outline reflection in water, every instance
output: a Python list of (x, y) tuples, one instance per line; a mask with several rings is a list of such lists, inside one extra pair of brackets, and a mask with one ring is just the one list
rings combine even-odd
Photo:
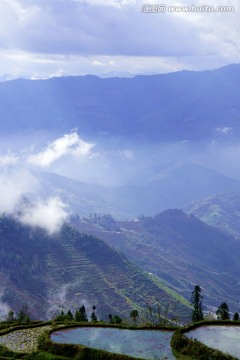
[(238, 358), (240, 358), (240, 341), (239, 343), (240, 335), (240, 326), (224, 326), (221, 325), (217, 326), (203, 326), (195, 329), (185, 334), (187, 336), (193, 339), (196, 339), (208, 346), (229, 354)]
[(168, 331), (146, 330), (133, 330), (106, 328), (87, 328), (83, 327), (81, 328), (75, 328), (57, 331), (51, 334), (52, 341), (60, 343), (80, 344), (94, 348), (98, 348), (112, 352), (120, 353), (147, 359), (155, 359), (153, 358), (171, 360), (175, 359), (172, 353), (170, 345), (170, 340), (173, 333)]

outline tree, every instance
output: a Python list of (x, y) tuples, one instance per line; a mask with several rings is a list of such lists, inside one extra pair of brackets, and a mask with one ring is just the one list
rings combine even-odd
[(135, 323), (136, 323), (136, 319), (139, 315), (137, 310), (132, 310), (130, 313), (130, 317), (132, 318)]
[(235, 312), (233, 318), (234, 321), (239, 321), (239, 316), (238, 312)]
[(172, 324), (173, 322), (177, 324), (179, 320), (176, 313), (175, 315), (175, 308), (177, 305), (177, 301), (169, 298), (169, 296), (168, 296), (163, 297), (162, 295), (161, 299), (160, 299), (156, 297), (150, 297), (146, 299), (146, 312), (144, 316), (152, 325), (152, 326), (161, 325), (165, 325), (169, 323)]
[(195, 285), (194, 289), (192, 293), (191, 302), (193, 306), (192, 319), (193, 322), (197, 322), (203, 320), (203, 318), (202, 301), (203, 298), (201, 294), (201, 288), (199, 285)]
[(61, 312), (56, 318), (57, 321), (64, 321), (66, 319), (66, 315), (63, 310)]
[(19, 312), (17, 316), (17, 321), (21, 323), (28, 323), (30, 322), (30, 318), (28, 312), (28, 305), (26, 302), (22, 307), (22, 308)]
[(112, 320), (113, 320), (113, 323), (117, 324), (121, 324), (122, 323), (122, 319), (117, 315), (115, 315)]
[(82, 305), (79, 310), (76, 311), (75, 316), (75, 320), (79, 322), (87, 322), (88, 320), (86, 312), (84, 305)]
[(79, 310), (76, 310), (74, 317), (74, 318), (76, 322), (80, 322), (81, 320), (80, 314)]
[(108, 319), (109, 319), (109, 323), (112, 324), (120, 324), (122, 323), (122, 319), (117, 315), (112, 316), (112, 314), (109, 314)]
[(230, 318), (229, 312), (229, 308), (226, 302), (223, 302), (219, 307), (217, 311), (216, 312), (217, 318), (220, 320), (229, 320)]
[(81, 319), (81, 321), (85, 322), (89, 321), (88, 320), (86, 312), (85, 307), (83, 304), (82, 306), (79, 311), (80, 311), (82, 321)]
[(97, 321), (97, 317), (95, 313), (96, 307), (95, 305), (92, 307), (93, 311), (91, 315), (91, 319), (94, 323), (95, 322)]
[(73, 319), (73, 315), (71, 311), (69, 309), (66, 316), (66, 318), (67, 320), (72, 321)]
[(111, 312), (108, 317), (110, 325), (111, 324), (113, 324), (114, 323), (113, 318)]
[(16, 319), (14, 317), (14, 312), (11, 310), (10, 310), (7, 317), (6, 321), (11, 322), (15, 321)]
[(92, 312), (91, 317), (92, 322), (96, 322), (97, 321), (97, 317), (95, 313), (96, 312)]

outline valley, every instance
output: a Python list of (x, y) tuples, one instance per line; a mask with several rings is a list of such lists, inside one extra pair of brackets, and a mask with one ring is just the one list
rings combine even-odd
[[(100, 318), (111, 312), (127, 317), (132, 307), (138, 307), (146, 319), (147, 303), (170, 302), (174, 299), (181, 317), (187, 317), (191, 292), (196, 283), (203, 288), (207, 311), (223, 300), (228, 302), (233, 311), (238, 310), (240, 290), (238, 281), (240, 270), (238, 263), (239, 243), (239, 231), (238, 223), (240, 180), (220, 164), (220, 158), (228, 156), (229, 146), (234, 148), (234, 157), (239, 153), (234, 144), (238, 131), (237, 119), (237, 97), (222, 97), (229, 87), (237, 90), (239, 65), (232, 65), (209, 72), (180, 72), (146, 77), (142, 76), (126, 79), (101, 79), (94, 76), (60, 78), (40, 81), (18, 80), (0, 83), (0, 102), (6, 122), (2, 136), (2, 161), (6, 162), (1, 172), (2, 214), (0, 226), (1, 266), (1, 291), (2, 315), (10, 307), (16, 311), (27, 301), (32, 317), (45, 319), (67, 307), (73, 309), (82, 303), (90, 307), (96, 304)], [(23, 140), (18, 140), (9, 153), (4, 155), (5, 138), (17, 137), (21, 127)], [(196, 89), (194, 107), (189, 99), (193, 88)], [(208, 100), (214, 97), (212, 107), (207, 106)], [(19, 121), (12, 128), (17, 112)], [(207, 121), (215, 111), (214, 121)], [(130, 91), (133, 95), (132, 102), (128, 101)], [(25, 103), (31, 94), (31, 105)], [(36, 144), (29, 150), (30, 141)], [(79, 137), (76, 127), (85, 140)], [(53, 100), (58, 98), (58, 108)], [(229, 114), (229, 107), (236, 109)], [(16, 177), (20, 186), (16, 188)]]
[[(66, 77), (32, 81), (22, 79), (0, 83), (0, 106), (6, 121), (4, 127), (0, 124), (1, 135), (0, 154), (0, 314), (2, 321), (13, 311), (17, 315), (25, 306), (32, 320), (57, 320), (62, 312), (74, 314), (83, 304), (89, 316), (94, 308), (99, 323), (108, 324), (110, 317), (119, 317), (125, 326), (132, 322), (131, 311), (137, 311), (138, 315), (136, 326), (183, 325), (190, 323), (192, 313), (191, 294), (196, 283), (202, 288), (204, 317), (215, 318), (217, 308), (223, 301), (229, 305), (231, 315), (239, 311), (240, 243), (239, 212), (240, 174), (238, 166), (230, 167), (239, 157), (238, 136), (239, 132), (237, 96), (228, 97), (224, 95), (230, 88), (238, 91), (239, 65), (233, 65), (208, 72), (179, 72), (165, 75), (139, 76), (127, 79), (101, 79), (95, 76)], [(64, 318), (63, 322), (73, 324), (75, 320)]]
[[(192, 3), (188, 0), (170, 1), (166, 4), (129, 0), (0, 0), (0, 359), (5, 360), (194, 360), (237, 360), (240, 356), (238, 341), (240, 330), (240, 99), (240, 2), (233, 0), (228, 4), (214, 0), (210, 4)], [(214, 343), (204, 342), (207, 337), (214, 337)], [(196, 332), (200, 340), (191, 337)]]

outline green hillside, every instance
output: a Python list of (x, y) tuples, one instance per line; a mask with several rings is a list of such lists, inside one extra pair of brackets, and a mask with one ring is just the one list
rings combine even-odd
[(176, 311), (183, 317), (189, 312), (188, 304), (176, 295), (169, 292), (156, 279), (152, 279), (148, 274), (132, 263), (123, 255), (113, 249), (103, 241), (91, 236), (82, 234), (76, 229), (69, 225), (64, 225), (58, 235), (50, 236), (41, 230), (23, 226), (11, 218), (4, 217), (0, 218), (0, 278), (3, 291), (2, 302), (17, 312), (26, 301), (32, 316), (36, 318), (48, 318), (63, 310), (71, 309), (73, 312), (83, 304), (89, 314), (93, 305), (96, 305), (98, 318), (107, 319), (109, 313), (117, 314), (128, 319), (131, 309), (138, 308), (142, 316), (147, 312), (147, 301), (155, 301), (172, 302), (174, 297)]
[(155, 274), (164, 281), (166, 285), (189, 300), (194, 284), (200, 284), (203, 290), (205, 304), (217, 307), (221, 301), (227, 301), (237, 312), (240, 293), (239, 283), (240, 269), (239, 261), (240, 243), (230, 236), (204, 223), (195, 217), (187, 215), (180, 210), (167, 210), (153, 217), (141, 217), (134, 221), (116, 221), (114, 229), (114, 220), (106, 216), (89, 219), (74, 219), (75, 223), (83, 230), (101, 238), (123, 251), (129, 259), (149, 272)]
[(233, 193), (221, 194), (217, 196), (211, 197), (206, 198), (188, 205), (185, 209), (187, 213), (192, 214), (206, 223), (222, 230), (234, 236), (235, 238), (240, 239), (240, 192), (235, 192)]

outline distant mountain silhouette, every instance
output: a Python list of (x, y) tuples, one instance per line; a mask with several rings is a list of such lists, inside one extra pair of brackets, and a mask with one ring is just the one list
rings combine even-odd
[(48, 130), (68, 131), (77, 127), (82, 134), (96, 134), (104, 132), (113, 135), (127, 136), (142, 140), (163, 141), (189, 140), (188, 141), (238, 138), (240, 131), (239, 115), (240, 109), (239, 95), (240, 91), (240, 65), (230, 65), (218, 70), (194, 72), (188, 71), (182, 71), (163, 75), (137, 76), (133, 78), (110, 78), (104, 79), (92, 76), (52, 78), (48, 80), (16, 80), (0, 83), (1, 132)]
[(206, 197), (228, 192), (240, 191), (240, 181), (226, 177), (218, 172), (189, 162), (178, 162), (159, 166), (151, 167), (142, 172), (138, 173), (134, 178), (123, 186), (114, 187), (92, 184), (88, 184), (51, 173), (38, 173), (37, 175), (42, 185), (42, 192), (44, 196), (49, 196), (55, 194), (62, 198), (63, 201), (69, 204), (71, 212), (86, 216), (92, 213), (110, 214), (117, 218), (124, 218), (137, 216), (142, 214), (147, 215), (152, 215), (160, 211), (170, 208), (179, 208), (189, 203)]

